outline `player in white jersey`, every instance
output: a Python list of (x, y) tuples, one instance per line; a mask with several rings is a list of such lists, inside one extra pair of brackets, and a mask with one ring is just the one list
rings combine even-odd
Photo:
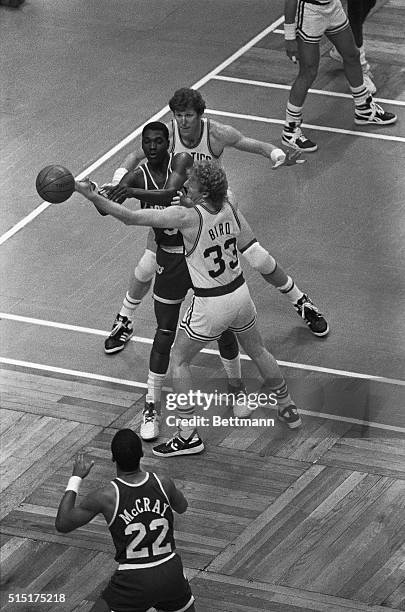
[(317, 145), (303, 135), (300, 127), (303, 119), (303, 106), (309, 89), (317, 76), (320, 58), (320, 41), (324, 33), (342, 56), (345, 74), (349, 84), (355, 106), (354, 122), (359, 125), (387, 125), (395, 123), (397, 118), (395, 114), (386, 111), (375, 102), (364, 79), (359, 50), (356, 46), (350, 26), (340, 0), (285, 0), (285, 22), (284, 26), (286, 53), (291, 60), (299, 64), (299, 72), (291, 88), (286, 110), (286, 118), (282, 135), (282, 143), (295, 150), (303, 152), (312, 152), (317, 150)]
[[(188, 197), (182, 199), (183, 206), (172, 206), (162, 210), (147, 210), (133, 211), (105, 198), (92, 188), (90, 181), (77, 181), (76, 190), (94, 203), (99, 212), (112, 215), (127, 225), (140, 225), (178, 228), (183, 236), (187, 261), (195, 292), (194, 299), (181, 324), (186, 333), (180, 330), (176, 338), (172, 355), (173, 386), (176, 393), (188, 393), (192, 387), (190, 362), (204, 344), (229, 329), (235, 332), (241, 345), (257, 366), (267, 388), (278, 398), (278, 416), (290, 429), (301, 426), (301, 420), (296, 407), (289, 394), (286, 384), (275, 359), (267, 350), (256, 326), (256, 310), (241, 271), (237, 251), (238, 241), (244, 243), (251, 230), (241, 213), (236, 213), (227, 199), (227, 179), (224, 171), (216, 162), (207, 161), (196, 162), (186, 183)], [(189, 419), (194, 417), (194, 405), (178, 406), (180, 430), (171, 440), (152, 449), (157, 456), (166, 457), (199, 453), (204, 449), (204, 444)]]
[[(174, 118), (167, 124), (171, 145), (170, 153), (188, 152), (195, 160), (204, 159), (214, 159), (222, 163), (224, 149), (230, 147), (267, 157), (277, 166), (281, 163), (288, 165), (295, 163), (296, 159), (287, 156), (273, 145), (247, 137), (233, 127), (203, 117), (206, 105), (199, 91), (188, 88), (181, 88), (175, 92), (169, 103)], [(310, 299), (282, 269), (271, 255), (260, 246), (252, 234), (250, 244), (244, 245), (244, 254), (252, 266), (261, 273), (266, 281), (288, 297), (298, 314), (306, 323), (314, 335), (321, 337), (328, 333), (329, 327), (324, 317)], [(105, 341), (105, 352), (114, 353), (123, 349), (133, 333), (133, 320), (135, 311), (148, 291), (155, 272), (155, 243), (151, 235), (145, 252), (136, 266), (120, 311), (115, 319), (112, 331)], [(125, 191), (127, 171), (133, 170), (145, 157), (141, 148), (128, 155), (122, 165), (114, 174), (113, 183), (120, 183), (114, 188), (106, 187), (107, 196), (118, 200), (122, 197), (131, 197), (129, 191)]]

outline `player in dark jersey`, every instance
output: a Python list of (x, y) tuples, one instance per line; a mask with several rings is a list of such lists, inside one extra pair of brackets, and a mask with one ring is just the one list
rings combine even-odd
[[(153, 228), (157, 247), (156, 258), (157, 270), (153, 292), (155, 314), (157, 322), (157, 327), (150, 356), (147, 393), (140, 433), (144, 440), (155, 440), (159, 434), (161, 391), (169, 364), (170, 352), (176, 333), (181, 305), (192, 285), (185, 259), (182, 235), (177, 229), (163, 228)], [(116, 196), (121, 202), (126, 198), (138, 198), (141, 202), (141, 208), (164, 208), (170, 205), (172, 197), (187, 179), (187, 169), (192, 167), (193, 160), (186, 152), (174, 156), (168, 152), (169, 143), (167, 126), (160, 122), (151, 122), (144, 127), (142, 137), (143, 151), (148, 161), (127, 175), (125, 183)], [(226, 330), (218, 342), (221, 359), (229, 378), (230, 392), (235, 394), (244, 387), (240, 378), (240, 370), (235, 371), (234, 362), (239, 365), (239, 349), (235, 334)]]
[(115, 559), (119, 564), (108, 585), (94, 605), (90, 612), (147, 612), (151, 606), (162, 612), (195, 612), (194, 599), (184, 574), (181, 560), (175, 549), (173, 512), (184, 513), (188, 506), (188, 501), (170, 478), (141, 470), (140, 461), (143, 455), (141, 440), (131, 429), (122, 429), (116, 433), (111, 443), (112, 459), (116, 464), (117, 477), (103, 487), (89, 494), (76, 505), (78, 491), (82, 480), (87, 477), (94, 463), (88, 461), (81, 452), (74, 461), (73, 474), (59, 505), (55, 525), (58, 532), (67, 533), (90, 522), (98, 514), (103, 515), (110, 531), (116, 551)]

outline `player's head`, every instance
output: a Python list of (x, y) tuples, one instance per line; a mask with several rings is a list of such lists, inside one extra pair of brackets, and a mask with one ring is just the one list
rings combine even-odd
[(143, 456), (142, 443), (138, 435), (132, 429), (120, 429), (115, 435), (111, 443), (111, 449), (113, 461), (117, 463), (117, 467), (120, 471), (127, 472), (132, 472), (139, 469), (140, 460)]
[(217, 162), (210, 160), (204, 160), (194, 164), (192, 168), (188, 179), (185, 184), (187, 191), (187, 196), (196, 203), (202, 196), (213, 205), (216, 210), (220, 210), (222, 207), (227, 194), (228, 187), (228, 183), (226, 175), (222, 167)]
[(168, 155), (169, 141), (169, 132), (167, 127), (164, 123), (158, 121), (152, 122), (145, 125), (142, 132), (142, 148), (149, 162), (153, 160), (159, 162), (163, 160)]
[(179, 88), (173, 95), (169, 102), (169, 106), (174, 115), (177, 112), (184, 112), (187, 110), (193, 110), (200, 116), (203, 114), (206, 107), (206, 104), (199, 91), (189, 88)]

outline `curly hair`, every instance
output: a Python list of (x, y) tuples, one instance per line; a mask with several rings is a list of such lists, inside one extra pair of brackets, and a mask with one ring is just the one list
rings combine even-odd
[(210, 160), (204, 160), (195, 163), (192, 169), (191, 177), (195, 178), (207, 193), (210, 200), (217, 210), (221, 209), (228, 190), (228, 183), (226, 175), (222, 167), (217, 162)]
[(169, 101), (169, 107), (173, 113), (177, 111), (183, 112), (187, 109), (192, 108), (198, 115), (202, 115), (206, 107), (206, 103), (199, 92), (193, 89), (189, 88), (181, 88), (177, 90)]

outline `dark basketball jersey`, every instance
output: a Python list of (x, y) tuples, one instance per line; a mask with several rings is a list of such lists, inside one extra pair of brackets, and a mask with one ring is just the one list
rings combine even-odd
[[(155, 239), (157, 244), (163, 247), (175, 247), (183, 246), (182, 234), (176, 229), (164, 228), (153, 228), (155, 235)], [(169, 176), (173, 170), (171, 168), (172, 156), (171, 154), (167, 170), (166, 178), (163, 185), (158, 185), (152, 175), (147, 162), (139, 166), (144, 176), (144, 189), (148, 190), (165, 189)], [(163, 209), (171, 205), (170, 201), (159, 204), (153, 204), (141, 201), (141, 208)]]
[(118, 477), (111, 481), (116, 490), (116, 504), (114, 514), (108, 526), (110, 530), (116, 550), (115, 560), (126, 567), (151, 567), (169, 559), (174, 556), (175, 546), (173, 530), (173, 512), (168, 498), (158, 477), (153, 473), (146, 473), (143, 481), (138, 484), (128, 483)]

